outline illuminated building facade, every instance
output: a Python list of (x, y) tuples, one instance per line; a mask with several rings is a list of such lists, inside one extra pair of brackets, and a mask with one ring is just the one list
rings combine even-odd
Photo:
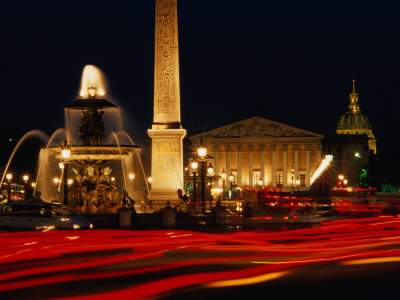
[[(228, 181), (229, 174), (233, 174), (233, 184), (239, 187), (252, 186), (258, 186), (258, 182), (261, 178), (264, 187), (279, 187), (287, 191), (297, 189), (296, 180), (299, 180), (299, 190), (308, 190), (310, 186), (310, 180), (313, 173), (318, 167), (321, 161), (322, 140), (324, 136), (258, 117), (254, 117), (239, 122), (191, 136), (189, 139), (195, 148), (202, 143), (206, 146), (209, 155), (208, 160), (214, 167), (214, 174), (219, 177), (225, 169)], [(218, 184), (222, 186), (221, 179)]]

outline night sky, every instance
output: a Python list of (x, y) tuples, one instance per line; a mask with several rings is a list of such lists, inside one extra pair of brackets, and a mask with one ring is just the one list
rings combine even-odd
[[(340, 116), (348, 110), (352, 79), (355, 78), (362, 112), (369, 118), (378, 141), (378, 151), (389, 148), (398, 135), (398, 122), (400, 74), (400, 10), (399, 5), (381, 2), (352, 2), (320, 1), (316, 4), (305, 1), (223, 0), (178, 0), (182, 119), (183, 127), (189, 131), (203, 131), (257, 116), (322, 134), (334, 134)], [(8, 0), (3, 2), (5, 17), (1, 17), (1, 55), (0, 66), (2, 106), (0, 120), (2, 131), (10, 135), (24, 133), (32, 129), (40, 129), (49, 134), (64, 125), (63, 108), (77, 97), (82, 69), (87, 64), (93, 64), (102, 69), (106, 76), (115, 100), (119, 103), (128, 119), (127, 130), (138, 144), (144, 143), (152, 123), (153, 103), (154, 21), (154, 0), (148, 0), (56, 0)]]

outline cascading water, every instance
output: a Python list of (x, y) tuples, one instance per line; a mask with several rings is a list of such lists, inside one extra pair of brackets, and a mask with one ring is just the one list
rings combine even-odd
[(49, 136), (43, 132), (39, 130), (32, 130), (28, 132), (18, 141), (18, 142), (14, 148), (12, 153), (8, 161), (4, 171), (3, 175), (1, 179), (0, 186), (4, 185), (3, 184), (4, 179), (13, 158), (15, 154), (23, 142), (29, 138), (34, 137), (40, 138), (45, 144), (49, 140)]
[(53, 182), (53, 178), (60, 178), (58, 163), (57, 159), (51, 155), (48, 149), (50, 146), (54, 146), (62, 144), (66, 137), (66, 130), (63, 128), (59, 128), (53, 133), (47, 143), (45, 148), (42, 148), (39, 154), (37, 173), (34, 191), (34, 195), (36, 194), (36, 190), (40, 190), (41, 195), (41, 199), (49, 202), (50, 201), (57, 198), (57, 190), (52, 187)]

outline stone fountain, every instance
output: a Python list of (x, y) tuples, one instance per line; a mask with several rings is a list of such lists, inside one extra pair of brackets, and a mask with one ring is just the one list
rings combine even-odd
[[(61, 145), (55, 146), (48, 146), (46, 149), (51, 157), (56, 158), (60, 164), (61, 172), (60, 181), (64, 183), (58, 185), (58, 192), (64, 187), (63, 203), (71, 206), (75, 206), (84, 213), (113, 213), (122, 205), (129, 206), (129, 201), (122, 203), (120, 199), (122, 194), (121, 189), (128, 191), (127, 175), (124, 165), (132, 163), (126, 160), (130, 157), (134, 156), (136, 151), (140, 151), (140, 147), (132, 143), (128, 145), (121, 145), (118, 133), (115, 128), (107, 128), (107, 123), (104, 119), (105, 115), (114, 115), (120, 108), (107, 98), (106, 86), (101, 71), (94, 66), (88, 65), (83, 72), (79, 98), (65, 107), (66, 115), (80, 115), (78, 125), (66, 122), (65, 142)], [(117, 187), (110, 162), (121, 162), (118, 176), (121, 188)], [(72, 178), (67, 176), (68, 172), (72, 174)], [(76, 122), (79, 119), (75, 117)]]

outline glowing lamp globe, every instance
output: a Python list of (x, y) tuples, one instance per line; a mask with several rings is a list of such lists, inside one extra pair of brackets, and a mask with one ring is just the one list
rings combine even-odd
[(198, 155), (202, 158), (204, 158), (207, 154), (207, 149), (205, 148), (199, 148), (198, 151)]

